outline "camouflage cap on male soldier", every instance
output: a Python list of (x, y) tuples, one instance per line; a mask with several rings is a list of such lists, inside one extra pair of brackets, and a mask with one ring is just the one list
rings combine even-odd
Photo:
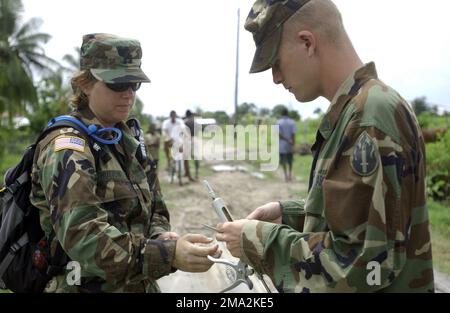
[(244, 28), (252, 33), (256, 46), (256, 50), (253, 61), (251, 66), (250, 73), (256, 73), (264, 71), (270, 68), (275, 60), (281, 40), (282, 30), (283, 23), (304, 5), (311, 0), (256, 0), (247, 18)]
[(141, 64), (142, 50), (139, 41), (128, 38), (122, 38), (114, 35), (101, 33), (88, 34), (83, 36), (83, 42), (81, 47), (80, 68), (82, 70), (89, 69), (95, 78), (106, 83), (146, 82), (150, 82), (149, 78), (145, 75), (141, 68)]

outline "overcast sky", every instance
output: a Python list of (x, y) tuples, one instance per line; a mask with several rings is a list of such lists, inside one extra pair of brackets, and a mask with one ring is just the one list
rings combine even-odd
[[(259, 107), (271, 108), (281, 102), (298, 111), (302, 116), (310, 116), (319, 105), (325, 111), (329, 103), (323, 98), (310, 103), (300, 103), (281, 86), (273, 84), (270, 70), (260, 74), (248, 74), (254, 51), (254, 44), (251, 34), (243, 29), (243, 25), (254, 0), (121, 0), (23, 0), (25, 20), (34, 17), (41, 17), (44, 22), (40, 30), (53, 36), (45, 48), (47, 55), (61, 62), (63, 54), (74, 53), (74, 47), (79, 47), (83, 33), (105, 32), (138, 39), (143, 47), (143, 69), (153, 82), (144, 85), (137, 93), (145, 104), (144, 112), (157, 116), (166, 115), (173, 109), (183, 116), (185, 109), (224, 110), (231, 114), (234, 109), (235, 61), (236, 47), (237, 10), (241, 8), (241, 19), (239, 79), (239, 93), (238, 102), (253, 102)], [(450, 111), (450, 2), (445, 0), (335, 0), (342, 13), (346, 28), (363, 62), (375, 61), (380, 78), (398, 91), (408, 100), (424, 95), (433, 103)]]

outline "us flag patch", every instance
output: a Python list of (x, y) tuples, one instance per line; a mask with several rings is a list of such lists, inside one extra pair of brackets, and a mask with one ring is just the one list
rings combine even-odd
[(75, 150), (75, 151), (84, 152), (85, 146), (85, 140), (81, 138), (77, 137), (69, 136), (64, 136), (62, 137), (58, 137), (55, 142), (54, 150), (55, 152), (66, 149)]

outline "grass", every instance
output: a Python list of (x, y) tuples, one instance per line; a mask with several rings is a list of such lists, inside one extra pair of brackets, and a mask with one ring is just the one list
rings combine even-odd
[(298, 179), (303, 181), (308, 182), (310, 173), (311, 166), (313, 159), (312, 155), (307, 155), (303, 156), (295, 155), (294, 158), (293, 168), (293, 172)]
[(431, 234), (433, 255), (434, 267), (440, 271), (450, 274), (450, 262), (449, 243), (448, 241), (450, 237), (450, 203), (446, 202), (440, 203), (430, 200), (429, 199), (428, 205), (431, 228)]

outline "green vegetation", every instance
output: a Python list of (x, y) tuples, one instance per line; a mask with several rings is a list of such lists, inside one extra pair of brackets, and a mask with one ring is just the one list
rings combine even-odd
[[(45, 75), (52, 72), (52, 67), (59, 64), (46, 56), (42, 47), (52, 37), (47, 34), (37, 32), (42, 22), (40, 19), (34, 18), (22, 24), (20, 22), (23, 8), (21, 0), (0, 0), (0, 37), (0, 117), (5, 111), (7, 114), (7, 124), (12, 127), (14, 114), (23, 114), (27, 107), (36, 107), (37, 103), (37, 93), (33, 79), (33, 72)], [(2, 123), (2, 119), (0, 119), (0, 126)]]
[(304, 190), (302, 190), (300, 195), (298, 195), (302, 198), (305, 198), (307, 194), (307, 190), (308, 186), (310, 172), (311, 166), (313, 159), (311, 155), (300, 156), (296, 155), (294, 158), (293, 167), (293, 172), (297, 180), (300, 180), (304, 182), (306, 186)]
[(0, 145), (2, 150), (0, 150), (0, 187), (3, 183), (3, 178), (5, 173), (7, 169), (16, 165), (20, 160), (25, 149), (28, 145), (32, 143), (33, 138), (29, 136), (27, 130), (11, 130), (5, 129), (0, 127)]
[(447, 132), (440, 140), (435, 143), (429, 143), (426, 148), (427, 166), (427, 190), (429, 196), (436, 200), (450, 200), (450, 156), (449, 152), (450, 150), (450, 132)]
[(431, 228), (432, 245), (433, 253), (433, 259), (435, 267), (439, 270), (448, 274), (450, 274), (450, 258), (448, 241), (450, 237), (450, 202), (447, 201), (440, 203), (430, 200), (428, 203), (429, 212)]

